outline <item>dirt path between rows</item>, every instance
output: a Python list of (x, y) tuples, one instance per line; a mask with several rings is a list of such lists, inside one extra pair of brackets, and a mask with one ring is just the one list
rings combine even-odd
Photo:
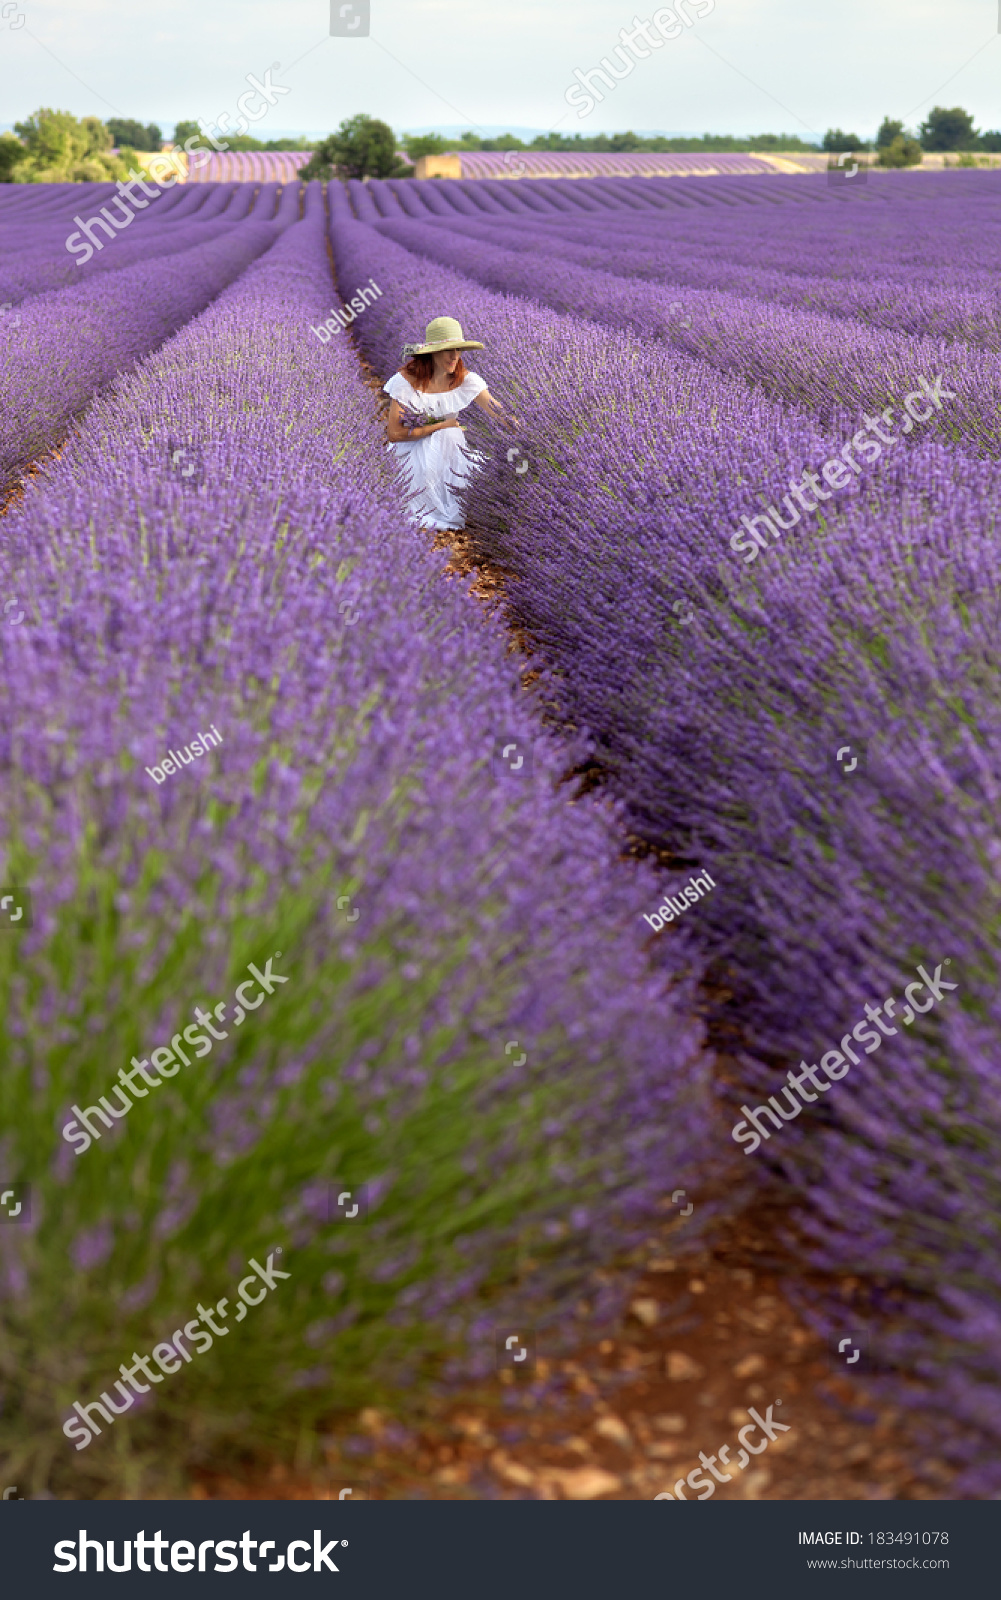
[[(356, 1499), (655, 1499), (699, 1468), (699, 1452), (712, 1459), (723, 1482), (704, 1475), (694, 1489), (681, 1483), (683, 1498), (706, 1498), (710, 1481), (719, 1499), (842, 1500), (948, 1499), (952, 1472), (946, 1463), (913, 1444), (898, 1412), (873, 1400), (863, 1379), (840, 1365), (788, 1302), (787, 1289), (806, 1275), (773, 1247), (779, 1217), (760, 1206), (725, 1226), (712, 1243), (687, 1254), (670, 1252), (677, 1222), (647, 1242), (643, 1272), (632, 1289), (630, 1310), (617, 1338), (588, 1339), (586, 1313), (581, 1318), (581, 1345), (572, 1358), (550, 1363), (541, 1356), (523, 1377), (508, 1369), (464, 1397), (428, 1405), (416, 1420), (369, 1408), (325, 1437), (326, 1462), (320, 1470), (298, 1476), (279, 1464), (243, 1479), (205, 1473), (193, 1487), (197, 1499), (339, 1499), (346, 1488)], [(853, 1298), (857, 1281), (845, 1276), (837, 1286), (847, 1302)]]
[[(741, 1215), (716, 1227), (702, 1244), (679, 1245), (677, 1211), (647, 1243), (640, 1262), (624, 1262), (618, 1272), (629, 1281), (629, 1312), (615, 1338), (588, 1335), (589, 1306), (579, 1306), (581, 1343), (571, 1358), (550, 1361), (538, 1352), (532, 1369), (498, 1371), (494, 1380), (451, 1402), (428, 1402), (400, 1417), (372, 1408), (330, 1426), (322, 1469), (298, 1474), (279, 1464), (240, 1477), (203, 1473), (192, 1488), (195, 1497), (229, 1499), (366, 1499), (652, 1499), (663, 1492), (674, 1497), (722, 1499), (843, 1500), (949, 1499), (954, 1471), (914, 1441), (911, 1418), (875, 1399), (859, 1376), (804, 1321), (794, 1305), (796, 1289), (827, 1287), (850, 1306), (865, 1287), (849, 1275), (834, 1280), (809, 1273), (780, 1241), (784, 1214), (761, 1199)], [(478, 560), (472, 535), (439, 535), (434, 546), (447, 554), (446, 575), (471, 580), (471, 593), (487, 612), (503, 603), (504, 576)], [(512, 651), (531, 657), (530, 642), (508, 620)], [(681, 1481), (700, 1467), (701, 1452), (723, 1480), (704, 1471), (694, 1489)], [(522, 679), (527, 685), (535, 675), (528, 662)]]

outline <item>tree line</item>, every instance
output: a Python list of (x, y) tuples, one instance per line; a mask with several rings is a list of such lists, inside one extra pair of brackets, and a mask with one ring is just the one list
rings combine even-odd
[(874, 150), (881, 165), (906, 166), (918, 164), (924, 153), (948, 153), (1001, 152), (1001, 130), (980, 131), (975, 128), (973, 116), (961, 107), (946, 108), (935, 106), (913, 134), (906, 132), (902, 121), (885, 117), (873, 143), (864, 142), (856, 133), (847, 133), (839, 128), (827, 130), (821, 147), (828, 152), (867, 151)]
[[(630, 132), (589, 136), (545, 133), (527, 143), (510, 133), (488, 140), (469, 130), (454, 138), (438, 134), (397, 136), (387, 123), (362, 113), (343, 120), (336, 131), (323, 140), (293, 139), (260, 140), (248, 135), (228, 136), (225, 148), (237, 151), (310, 151), (310, 159), (299, 175), (304, 179), (412, 177), (418, 158), (447, 152), (525, 150), (583, 152), (673, 151), (680, 152), (826, 151), (831, 153), (873, 151), (879, 164), (890, 167), (916, 166), (925, 152), (1001, 152), (1001, 131), (979, 132), (967, 110), (935, 106), (916, 131), (909, 133), (900, 120), (885, 117), (872, 143), (839, 128), (829, 128), (818, 146), (789, 134), (761, 134), (744, 139), (708, 133), (698, 138), (642, 137)], [(15, 126), (15, 133), (0, 135), (0, 181), (107, 181), (127, 177), (137, 152), (160, 150), (164, 143), (160, 127), (133, 119), (85, 117), (79, 120), (67, 112), (43, 108)], [(176, 147), (203, 136), (194, 119), (176, 123), (172, 142)]]
[[(158, 151), (165, 147), (161, 129), (156, 123), (143, 124), (135, 119), (111, 118), (104, 122), (93, 116), (78, 118), (66, 111), (43, 107), (21, 122), (14, 123), (14, 133), (0, 134), (0, 183), (114, 181), (127, 178), (136, 165), (136, 153)], [(247, 135), (230, 135), (225, 142), (227, 150), (311, 151), (315, 142), (300, 138), (262, 141)], [(180, 147), (187, 140), (204, 138), (197, 120), (179, 121), (174, 128), (173, 145)]]

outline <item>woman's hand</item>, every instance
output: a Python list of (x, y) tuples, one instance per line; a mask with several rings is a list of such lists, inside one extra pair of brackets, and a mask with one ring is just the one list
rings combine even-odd
[(484, 388), (475, 398), (474, 403), (486, 410), (507, 426), (520, 429), (522, 425), (520, 420), (514, 413), (509, 411)]
[(461, 428), (458, 418), (454, 414), (436, 424), (440, 428)]
[(411, 418), (413, 414), (405, 411), (397, 400), (393, 399), (390, 404), (387, 420), (387, 436), (391, 444), (406, 442), (411, 436), (413, 424)]

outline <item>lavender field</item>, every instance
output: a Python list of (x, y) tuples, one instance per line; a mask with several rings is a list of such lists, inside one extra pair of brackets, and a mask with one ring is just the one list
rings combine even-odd
[[(0, 1447), (30, 1493), (83, 1498), (183, 1493), (193, 1470), (252, 1459), (321, 1460), (324, 1429), (361, 1407), (460, 1393), (494, 1371), (496, 1329), (528, 1318), (560, 1353), (622, 1315), (624, 1275), (682, 1188), (699, 1200), (679, 1247), (766, 1201), (795, 1260), (798, 1310), (826, 1338), (872, 1330), (872, 1387), (950, 1467), (954, 1498), (1001, 1494), (1001, 1064), (998, 956), (1001, 771), (997, 465), (1001, 452), (1001, 190), (990, 172), (876, 173), (856, 192), (819, 176), (771, 177), (735, 160), (726, 175), (630, 178), (204, 182), (161, 193), (78, 264), (65, 240), (115, 192), (95, 184), (0, 190), (0, 652), (0, 884), (29, 914), (0, 933), (0, 1177), (30, 1186), (30, 1220), (0, 1229)], [(468, 492), (466, 552), (501, 581), (502, 603), (488, 611), (407, 518), (374, 393), (431, 319), (446, 313), (486, 347), (466, 355), (513, 417), (463, 414), (483, 462)], [(113, 1387), (126, 1364), (276, 1251), (290, 1276), (256, 1314), (154, 1395)], [(176, 1046), (188, 1024), (270, 960), (283, 979), (260, 1010), (220, 1001), (204, 1066)], [(165, 1085), (109, 1106), (119, 1070), (168, 1040)], [(221, 742), (162, 782), (150, 770), (211, 725)], [(379, 298), (322, 344), (313, 330), (372, 280)], [(682, 885), (703, 870), (715, 889), (676, 917)], [(109, 1392), (99, 1435), (63, 1426)], [(512, 739), (532, 757), (516, 776), (497, 756)], [(363, 1197), (358, 1227), (337, 1212), (345, 1191)], [(73, 1117), (94, 1136), (82, 1151), (63, 1132)]]

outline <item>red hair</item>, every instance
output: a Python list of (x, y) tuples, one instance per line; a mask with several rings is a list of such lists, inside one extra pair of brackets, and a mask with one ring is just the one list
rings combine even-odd
[[(416, 391), (426, 391), (432, 381), (434, 369), (433, 355), (414, 355), (405, 366), (400, 369), (402, 373)], [(468, 374), (461, 355), (449, 383), (450, 390), (460, 386)]]

